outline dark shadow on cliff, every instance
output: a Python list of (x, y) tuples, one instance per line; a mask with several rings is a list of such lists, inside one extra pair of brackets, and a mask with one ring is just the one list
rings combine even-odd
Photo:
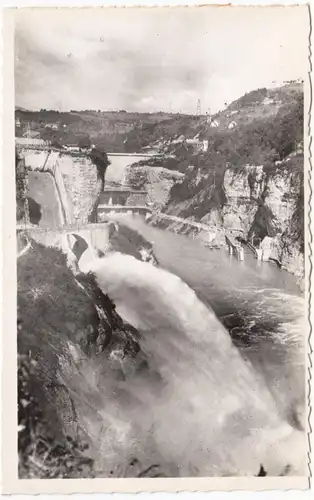
[(31, 223), (38, 226), (42, 217), (42, 208), (40, 204), (35, 201), (32, 197), (27, 197), (29, 212), (29, 219)]

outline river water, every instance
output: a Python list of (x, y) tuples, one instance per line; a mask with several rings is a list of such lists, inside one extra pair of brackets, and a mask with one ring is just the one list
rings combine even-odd
[(140, 217), (116, 216), (118, 220), (136, 230), (153, 244), (155, 254), (160, 264), (159, 268), (115, 252), (92, 265), (99, 285), (115, 302), (119, 314), (142, 333), (141, 347), (148, 362), (148, 369), (140, 371), (124, 366), (124, 378), (119, 380), (105, 360), (80, 360), (79, 368), (64, 368), (64, 381), (71, 390), (78, 418), (90, 440), (97, 465), (105, 476), (133, 475), (128, 471), (134, 456), (147, 466), (158, 463), (166, 475), (188, 476), (235, 475), (257, 475), (261, 462), (269, 475), (291, 474), (306, 475), (306, 435), (300, 428), (304, 422), (305, 391), (304, 344), (305, 333), (304, 302), (293, 277), (270, 264), (258, 262), (248, 254), (243, 262), (239, 262), (224, 250), (208, 250), (198, 241), (149, 226)]
[[(139, 217), (127, 217), (119, 217), (120, 221), (137, 230), (146, 238), (153, 243), (155, 254), (161, 266), (178, 276), (188, 284), (202, 301), (212, 307), (219, 318), (229, 330), (236, 344), (248, 355), (255, 359), (255, 363), (264, 364), (275, 369), (293, 355), (299, 375), (297, 388), (290, 392), (304, 396), (304, 370), (305, 302), (293, 276), (270, 263), (257, 261), (249, 251), (245, 251), (245, 261), (238, 261), (235, 256), (230, 256), (227, 250), (208, 249), (198, 241), (150, 226)], [(285, 378), (289, 378), (289, 373), (285, 373)], [(270, 377), (277, 378), (273, 372)], [(296, 379), (294, 374), (293, 379), (295, 384)], [(273, 386), (274, 380), (269, 381)], [(276, 342), (276, 349), (272, 346)], [(284, 399), (288, 398), (285, 392)]]

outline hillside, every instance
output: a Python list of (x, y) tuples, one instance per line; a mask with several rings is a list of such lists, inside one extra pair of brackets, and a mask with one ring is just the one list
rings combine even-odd
[[(169, 140), (167, 135), (159, 137), (158, 141), (150, 144), (151, 148), (165, 153), (165, 157), (144, 162), (136, 166), (137, 176), (128, 175), (135, 186), (149, 168), (156, 167), (182, 173), (185, 177), (172, 185), (163, 211), (173, 215), (199, 221), (222, 228), (241, 228), (247, 238), (259, 241), (267, 241), (273, 246), (272, 257), (286, 268), (300, 276), (303, 274), (304, 232), (304, 178), (303, 127), (304, 111), (302, 83), (291, 83), (283, 87), (275, 89), (261, 89), (249, 93), (231, 104), (227, 108), (210, 119), (201, 117), (196, 121), (190, 121), (190, 136), (177, 137), (181, 129), (177, 127), (177, 134)], [(203, 151), (197, 141), (187, 141), (194, 133), (199, 139), (208, 141), (208, 151)], [(160, 124), (155, 124), (155, 131), (160, 129)], [(161, 223), (157, 216), (155, 224)]]
[[(130, 152), (155, 151), (164, 155), (129, 167), (126, 180), (134, 187), (143, 187), (148, 191), (154, 206), (169, 214), (199, 221), (221, 228), (240, 227), (247, 238), (258, 241), (271, 241), (273, 248), (272, 257), (285, 267), (299, 275), (303, 273), (304, 234), (303, 158), (303, 83), (291, 82), (282, 87), (273, 89), (259, 89), (248, 93), (232, 103), (224, 110), (212, 116), (171, 115), (164, 113), (147, 114), (89, 111), (62, 113), (52, 111), (28, 112), (16, 109), (16, 117), (20, 122), (17, 133), (23, 134), (28, 122), (32, 131), (49, 140), (53, 138), (61, 143), (78, 143), (87, 139), (109, 151)], [(157, 217), (155, 223), (160, 223)]]
[[(89, 111), (82, 111), (60, 112), (52, 110), (28, 111), (17, 108), (15, 112), (16, 124), (15, 134), (18, 138), (24, 135), (29, 127), (33, 136), (49, 141), (53, 140), (61, 144), (77, 144), (81, 140), (89, 140), (97, 146), (101, 146), (109, 152), (136, 152), (143, 146), (147, 145), (151, 140), (151, 130), (155, 128), (157, 123), (176, 123), (178, 116), (165, 113), (129, 113), (125, 111), (115, 112)], [(148, 137), (147, 141), (138, 138), (139, 131), (143, 131), (144, 135)]]
[[(66, 256), (58, 249), (41, 245), (29, 237), (30, 247), (17, 261), (18, 293), (18, 353), (19, 369), (18, 373), (19, 407), (19, 478), (60, 478), (95, 477), (100, 460), (106, 460), (108, 453), (108, 467), (119, 468), (119, 463), (110, 464), (110, 450), (99, 458), (92, 429), (85, 426), (86, 406), (91, 412), (99, 395), (90, 373), (106, 374), (107, 382), (124, 379), (128, 370), (148, 370), (148, 364), (140, 346), (140, 333), (120, 317), (113, 302), (100, 291), (92, 274), (73, 273), (68, 267)], [(142, 259), (141, 250), (145, 247), (152, 258), (151, 245), (136, 232), (121, 226), (110, 240), (110, 251), (122, 252)], [(101, 418), (98, 414), (91, 417), (92, 425)], [(22, 231), (18, 236), (19, 243), (25, 235)], [(137, 460), (139, 468), (146, 468)], [(110, 448), (110, 435), (106, 442)], [(158, 473), (150, 470), (148, 474)]]

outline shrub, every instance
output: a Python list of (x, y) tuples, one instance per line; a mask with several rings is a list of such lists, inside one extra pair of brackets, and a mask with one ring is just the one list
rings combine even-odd
[(97, 148), (93, 148), (90, 154), (90, 158), (92, 162), (93, 162), (97, 169), (97, 172), (98, 178), (101, 182), (101, 187), (102, 191), (104, 190), (105, 182), (105, 174), (107, 169), (110, 164), (107, 154), (102, 147), (97, 147)]
[(89, 136), (90, 135), (86, 135), (79, 138), (78, 143), (78, 147), (83, 148), (89, 148), (91, 145), (91, 140)]
[(26, 193), (27, 171), (24, 159), (20, 159), (17, 149), (15, 151), (15, 170), (16, 192), (16, 220), (20, 221), (27, 218), (27, 206)]
[(37, 371), (37, 364), (31, 357), (19, 355), (18, 360), (18, 440), (19, 478), (70, 478), (93, 477), (93, 460), (83, 454), (88, 447), (86, 444), (68, 437), (62, 442), (58, 442), (48, 423), (43, 411), (40, 407), (38, 401), (34, 395), (34, 385), (36, 385)]

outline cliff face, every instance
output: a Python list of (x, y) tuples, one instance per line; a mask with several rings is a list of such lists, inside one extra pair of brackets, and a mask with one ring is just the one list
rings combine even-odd
[[(227, 229), (243, 229), (244, 237), (263, 247), (268, 249), (270, 258), (274, 259), (290, 272), (301, 278), (304, 273), (304, 197), (303, 154), (300, 153), (289, 157), (271, 170), (261, 166), (248, 165), (241, 169), (230, 167), (225, 170), (220, 188), (220, 199), (216, 193), (217, 206), (210, 204), (210, 194), (208, 189), (201, 188), (193, 199), (173, 205), (168, 205), (167, 212), (200, 221), (214, 228)], [(205, 203), (208, 207), (203, 216), (199, 217), (200, 208)], [(173, 227), (175, 231), (182, 232), (182, 226), (176, 223)], [(195, 180), (189, 186), (195, 185)]]
[(231, 168), (225, 171), (223, 186), (225, 194), (225, 202), (218, 213), (220, 217), (217, 217), (217, 211), (213, 211), (204, 217), (203, 221), (212, 222), (213, 218), (218, 219), (223, 228), (241, 228), (248, 239), (253, 239), (258, 246), (260, 242), (263, 248), (268, 248), (270, 257), (282, 264), (282, 266), (299, 277), (303, 276), (304, 268), (304, 231), (303, 226), (304, 222), (303, 205), (303, 154), (299, 154), (288, 157), (285, 161), (278, 163), (275, 169), (269, 171), (262, 166), (248, 166), (239, 173)]
[[(95, 438), (93, 425), (104, 425), (103, 413), (96, 408), (103, 410), (103, 397), (98, 400), (99, 393), (98, 384), (103, 376), (109, 385), (116, 380), (124, 380), (128, 376), (150, 369), (147, 357), (140, 344), (141, 336), (139, 332), (120, 317), (112, 300), (99, 289), (94, 275), (70, 269), (65, 255), (58, 248), (47, 247), (32, 240), (32, 246), (18, 261), (18, 336), (19, 372), (19, 478), (53, 478), (94, 477), (96, 468), (103, 459), (98, 450), (99, 441)], [(152, 251), (152, 245), (136, 232), (118, 224), (109, 236), (108, 251), (128, 253), (142, 260), (149, 260), (156, 265)], [(91, 412), (91, 425), (86, 427), (87, 412)], [(108, 445), (108, 455), (110, 459), (110, 435)], [(120, 465), (114, 462), (115, 469)], [(35, 461), (28, 460), (31, 455)]]
[[(208, 151), (192, 151), (187, 140), (183, 137), (179, 144), (175, 137), (164, 153), (171, 156), (163, 159), (163, 166), (180, 172), (185, 175), (171, 187), (169, 196), (163, 211), (170, 215), (207, 224), (213, 228), (227, 229), (238, 228), (242, 229), (246, 238), (252, 239), (256, 246), (260, 244), (268, 249), (269, 256), (291, 272), (301, 277), (304, 271), (304, 164), (303, 141), (303, 90), (301, 84), (290, 84), (279, 89), (272, 90), (262, 89), (248, 94), (202, 125), (198, 130), (200, 138), (208, 141)], [(178, 232), (183, 232), (183, 226), (178, 223), (171, 227)]]
[(170, 191), (173, 185), (184, 178), (184, 174), (178, 171), (174, 171), (158, 166), (153, 167), (146, 165), (132, 165), (126, 169), (126, 178), (125, 176), (126, 183), (135, 189), (142, 189), (147, 191), (149, 200), (157, 209), (163, 207), (169, 201)]

